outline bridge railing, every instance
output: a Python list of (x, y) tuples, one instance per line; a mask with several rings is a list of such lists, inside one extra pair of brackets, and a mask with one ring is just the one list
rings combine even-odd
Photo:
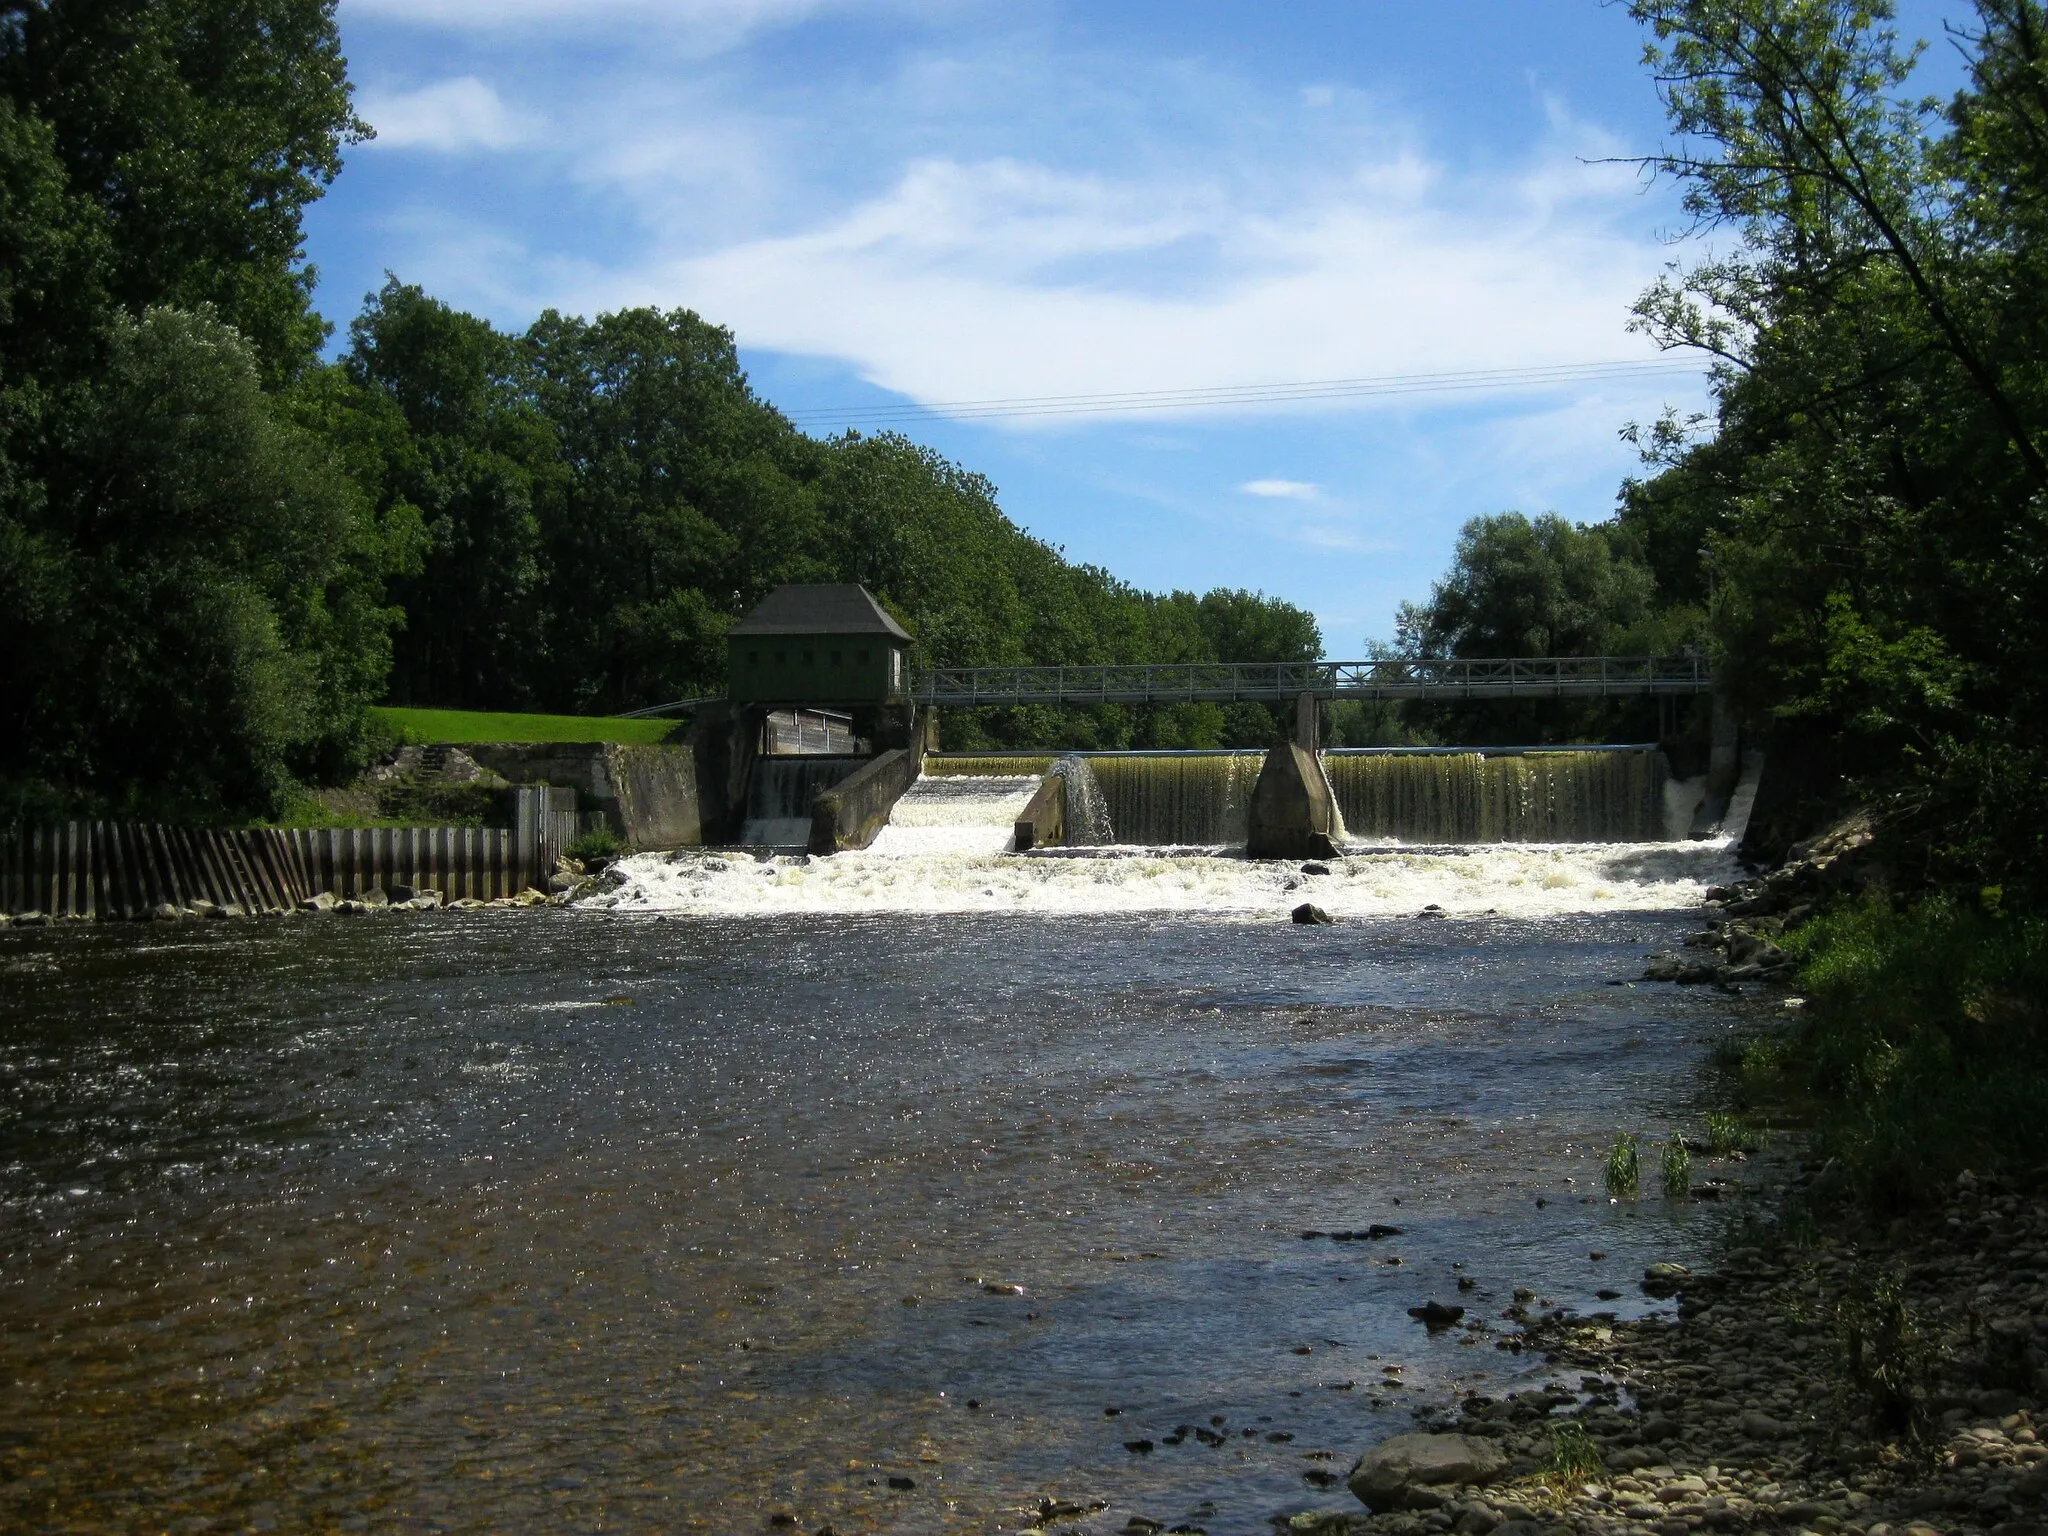
[(1685, 657), (1604, 657), (1387, 659), (1301, 663), (1221, 663), (932, 669), (913, 680), (912, 697), (919, 703), (958, 708), (982, 705), (1287, 701), (1306, 693), (1320, 698), (1381, 700), (1690, 695), (1709, 692), (1712, 680), (1705, 658)]

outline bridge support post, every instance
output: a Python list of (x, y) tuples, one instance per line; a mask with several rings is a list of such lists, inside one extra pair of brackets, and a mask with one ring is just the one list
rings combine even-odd
[(1295, 739), (1296, 744), (1311, 753), (1319, 752), (1319, 701), (1313, 692), (1304, 692), (1297, 696)]

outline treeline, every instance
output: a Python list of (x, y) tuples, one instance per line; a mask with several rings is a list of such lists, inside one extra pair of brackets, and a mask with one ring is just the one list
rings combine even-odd
[[(111, 8), (48, 1), (0, 5), (0, 655), (0, 814), (250, 815), (272, 811), (302, 782), (337, 782), (366, 758), (365, 710), (374, 702), (598, 713), (720, 690), (725, 627), (781, 581), (864, 581), (915, 634), (919, 664), (1298, 659), (1321, 650), (1308, 614), (1252, 593), (1147, 595), (1026, 535), (1004, 516), (989, 482), (898, 436), (809, 439), (748, 388), (730, 334), (686, 311), (633, 310), (586, 320), (551, 313), (512, 336), (393, 280), (367, 303), (332, 362), (303, 250), (302, 217), (369, 129), (355, 117), (330, 0), (173, 0)], [(959, 744), (1256, 744), (1281, 728), (1270, 711), (994, 711), (953, 724)]]

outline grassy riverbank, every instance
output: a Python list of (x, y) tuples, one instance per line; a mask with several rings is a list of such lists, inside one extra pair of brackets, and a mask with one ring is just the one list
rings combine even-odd
[(657, 744), (669, 740), (681, 723), (674, 718), (635, 718), (509, 713), (459, 710), (376, 707), (368, 712), (372, 729), (407, 745), (490, 743), (578, 743)]
[(2043, 1000), (2048, 1000), (2048, 919), (2006, 912), (1994, 891), (1971, 902), (1941, 894), (1902, 904), (1872, 895), (1824, 915), (1787, 937), (1807, 1003), (1803, 1020), (1786, 1032), (1779, 1055), (1783, 1080), (1811, 1104), (1817, 1129), (1816, 1151), (1873, 1211), (1894, 1215), (1928, 1203), (1963, 1170), (1998, 1171), (2048, 1160), (2048, 1040), (2044, 1040)]

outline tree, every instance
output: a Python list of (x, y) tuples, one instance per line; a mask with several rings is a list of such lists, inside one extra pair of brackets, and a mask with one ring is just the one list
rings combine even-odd
[(362, 713), (383, 689), (392, 614), (380, 602), (389, 540), (322, 442), (288, 421), (263, 392), (253, 349), (213, 314), (159, 308), (109, 330), (105, 374), (72, 414), (48, 487), (47, 512), (35, 527), (44, 594), (9, 672), (10, 703), (34, 728), (8, 740), (5, 770), (34, 776), (92, 804), (133, 813), (227, 814), (275, 807), (296, 775), (344, 769), (362, 734)]
[(339, 172), (341, 150), (370, 133), (354, 114), (331, 0), (151, 0), (148, 4), (110, 5), (90, 0), (17, 0), (0, 6), (0, 94), (45, 125), (71, 195), (91, 206), (106, 235), (104, 278), (108, 299), (132, 314), (150, 305), (210, 306), (248, 339), (267, 383), (275, 384), (309, 363), (327, 328), (309, 306), (313, 275), (303, 260), (302, 215)]
[(1968, 878), (2036, 878), (2044, 846), (2036, 805), (2048, 775), (2040, 670), (2048, 657), (2048, 403), (2037, 362), (2044, 337), (2041, 148), (2047, 130), (2039, 0), (1979, 0), (1977, 27), (1957, 37), (1971, 58), (1971, 82), (1946, 109), (1902, 94), (1915, 52), (1899, 45), (1888, 4), (1844, 0), (1640, 0), (1630, 8), (1653, 32), (1649, 54), (1681, 142), (1653, 162), (1682, 181), (1695, 219), (1724, 233), (1723, 254), (1673, 274), (1643, 297), (1637, 323), (1665, 345), (1701, 347), (1718, 358), (1716, 431), (1707, 443), (1658, 442), (1663, 472), (1631, 497), (1688, 539), (1703, 528), (1714, 579), (1713, 622), (1718, 671), (1752, 724), (1834, 743), (1859, 792), (1901, 817), (1936, 864)]

